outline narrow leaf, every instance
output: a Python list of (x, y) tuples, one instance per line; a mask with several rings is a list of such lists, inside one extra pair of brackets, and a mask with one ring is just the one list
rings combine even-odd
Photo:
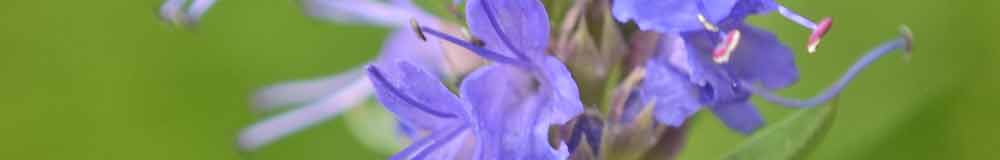
[(778, 123), (769, 126), (753, 135), (735, 150), (724, 156), (724, 159), (737, 159), (742, 160), (763, 159), (770, 160), (793, 159), (801, 159), (819, 143), (825, 133), (832, 125), (837, 109), (836, 103), (832, 103), (827, 106), (821, 106), (814, 108), (804, 109), (797, 111)]

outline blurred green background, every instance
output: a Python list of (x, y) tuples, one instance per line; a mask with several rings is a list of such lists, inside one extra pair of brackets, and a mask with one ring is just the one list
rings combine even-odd
[[(257, 153), (240, 153), (235, 148), (235, 136), (240, 129), (255, 121), (256, 116), (248, 111), (248, 96), (259, 87), (288, 80), (316, 77), (342, 71), (374, 56), (387, 30), (362, 26), (338, 25), (311, 19), (303, 15), (298, 2), (291, 0), (222, 0), (205, 16), (200, 28), (192, 31), (180, 30), (160, 22), (155, 14), (161, 0), (56, 1), (34, 0), (0, 0), (0, 159), (380, 159), (386, 157), (365, 149), (346, 129), (342, 119), (327, 122), (270, 146)], [(1000, 2), (981, 0), (954, 1), (946, 0), (882, 0), (799, 1), (783, 0), (787, 6), (812, 17), (834, 16), (836, 25), (816, 55), (805, 55), (802, 47), (808, 32), (774, 15), (754, 18), (752, 22), (775, 31), (789, 45), (802, 54), (796, 54), (802, 77), (800, 83), (782, 94), (800, 97), (810, 96), (830, 83), (865, 51), (896, 35), (897, 25), (908, 24), (916, 34), (916, 51), (911, 62), (905, 63), (896, 55), (882, 59), (860, 75), (841, 97), (841, 109), (831, 131), (809, 158), (815, 159), (1000, 159), (995, 147), (1000, 145), (1000, 117), (1000, 95), (1000, 63), (999, 17)], [(739, 143), (743, 137), (726, 129), (712, 115), (697, 116), (683, 159), (715, 159)], [(768, 122), (777, 121), (792, 110), (762, 104)]]

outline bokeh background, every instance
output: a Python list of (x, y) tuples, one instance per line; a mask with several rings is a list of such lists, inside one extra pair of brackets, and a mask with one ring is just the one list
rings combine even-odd
[[(0, 0), (0, 159), (381, 159), (387, 156), (366, 149), (349, 132), (343, 119), (326, 122), (254, 153), (240, 153), (235, 146), (235, 134), (260, 116), (248, 111), (248, 96), (259, 87), (288, 80), (317, 77), (342, 71), (374, 56), (387, 30), (364, 26), (327, 23), (304, 16), (296, 0), (220, 0), (196, 30), (182, 30), (158, 21), (155, 13), (161, 0), (108, 0), (102, 1)], [(811, 17), (834, 16), (836, 25), (816, 55), (806, 55), (801, 47), (808, 32), (774, 15), (752, 18), (754, 23), (777, 32), (781, 39), (801, 53), (796, 55), (802, 78), (799, 84), (781, 93), (798, 97), (810, 96), (830, 83), (860, 55), (881, 41), (893, 38), (900, 23), (909, 25), (916, 34), (916, 51), (908, 64), (896, 55), (879, 60), (850, 85), (841, 96), (841, 108), (831, 131), (811, 155), (809, 159), (998, 159), (1000, 155), (996, 148), (1000, 143), (1000, 66), (1000, 16), (1000, 2), (985, 0), (847, 0), (831, 1), (809, 0), (780, 0), (787, 6)], [(715, 119), (704, 113), (696, 118), (688, 146), (681, 159), (715, 159), (740, 143), (744, 137), (726, 129)], [(775, 122), (793, 110), (762, 104), (768, 122)]]

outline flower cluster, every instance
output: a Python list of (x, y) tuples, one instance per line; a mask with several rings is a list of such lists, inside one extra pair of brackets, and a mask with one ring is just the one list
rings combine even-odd
[[(911, 37), (908, 31), (898, 38), (885, 42), (865, 55), (831, 86), (811, 99), (800, 100), (780, 96), (772, 92), (795, 85), (799, 77), (792, 51), (767, 30), (755, 27), (745, 21), (746, 17), (776, 12), (787, 19), (812, 31), (807, 40), (806, 52), (813, 53), (832, 26), (831, 17), (813, 21), (771, 0), (579, 0), (567, 4), (537, 0), (455, 0), (439, 5), (448, 5), (458, 22), (435, 16), (408, 0), (394, 0), (387, 2), (360, 0), (302, 0), (310, 16), (342, 23), (374, 24), (392, 29), (379, 57), (354, 70), (320, 79), (284, 83), (268, 87), (256, 94), (253, 101), (255, 110), (266, 112), (289, 106), (299, 107), (254, 124), (240, 133), (239, 142), (241, 149), (252, 151), (319, 122), (332, 118), (374, 96), (398, 123), (399, 136), (413, 141), (391, 159), (552, 159), (635, 158), (671, 158), (683, 146), (688, 120), (704, 106), (727, 126), (738, 133), (750, 135), (763, 126), (763, 119), (750, 99), (756, 95), (772, 103), (792, 108), (808, 108), (824, 104), (839, 93), (857, 74), (873, 61), (897, 49), (910, 52)], [(214, 0), (195, 0), (184, 13), (184, 0), (166, 0), (161, 15), (171, 23), (194, 24)], [(554, 28), (549, 22), (562, 22)], [(442, 79), (461, 79), (454, 83)], [(583, 84), (604, 84), (608, 86), (591, 86)], [(457, 94), (448, 86), (457, 86)], [(599, 96), (605, 100), (587, 99)]]

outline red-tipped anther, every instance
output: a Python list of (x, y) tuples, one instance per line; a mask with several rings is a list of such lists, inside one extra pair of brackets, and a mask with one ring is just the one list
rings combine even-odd
[(825, 17), (818, 23), (808, 39), (807, 49), (808, 53), (814, 53), (820, 42), (827, 32), (831, 29), (832, 25), (832, 19), (829, 17)]
[(730, 30), (726, 35), (722, 44), (718, 44), (714, 50), (712, 56), (713, 61), (720, 64), (728, 62), (730, 58), (733, 51), (735, 50), (739, 43), (741, 34), (739, 30)]

